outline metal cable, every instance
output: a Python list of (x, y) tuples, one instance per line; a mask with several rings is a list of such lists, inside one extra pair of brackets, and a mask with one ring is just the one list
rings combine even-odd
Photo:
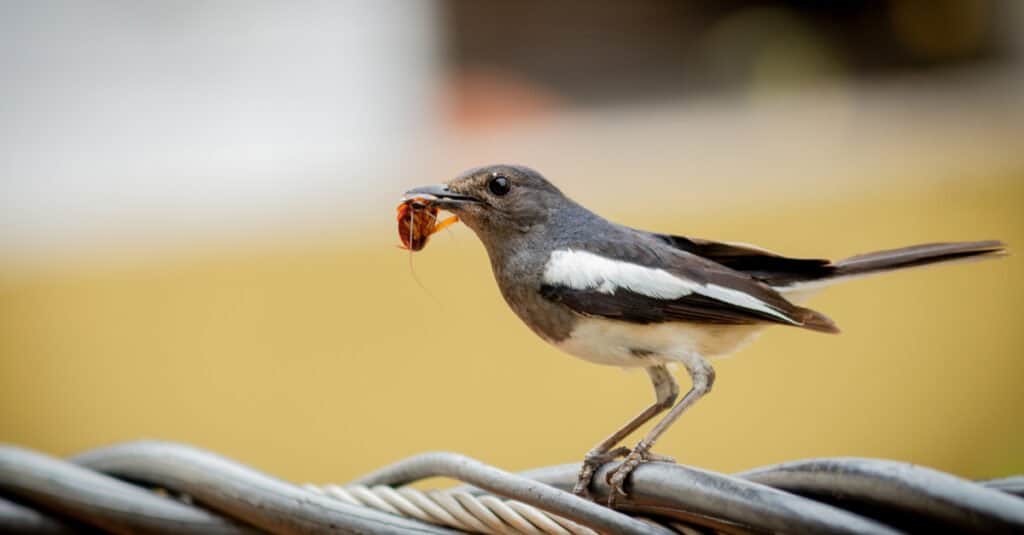
[[(304, 485), (306, 489), (350, 503), (369, 507), (387, 512), (398, 512), (403, 515), (469, 532), (500, 535), (506, 533), (537, 535), (598, 535), (596, 531), (517, 500), (502, 500), (491, 495), (477, 496), (464, 492), (432, 491), (427, 492), (408, 487), (395, 488), (382, 485), (367, 487), (363, 485), (351, 485), (343, 487), (335, 485)], [(471, 515), (476, 521), (465, 522), (465, 514)]]
[(590, 527), (600, 532), (641, 535), (656, 534), (673, 534), (668, 528), (647, 524), (639, 520), (617, 512), (548, 485), (497, 469), (465, 456), (451, 453), (437, 452), (417, 455), (371, 473), (352, 483), (368, 486), (383, 485), (396, 486), (431, 477), (449, 477), (470, 483), (493, 493), (521, 501)]
[(78, 465), (114, 476), (164, 487), (189, 495), (210, 508), (235, 518), (241, 518), (267, 532), (278, 534), (349, 533), (384, 534), (448, 534), (456, 532), (437, 526), (359, 506), (355, 506), (308, 491), (214, 454), (180, 444), (144, 441), (123, 444), (91, 451), (71, 459)]
[[(1014, 494), (1024, 490), (1024, 478), (1018, 477), (975, 483), (933, 470), (898, 462), (855, 458), (816, 459), (786, 463), (731, 476), (668, 463), (643, 463), (630, 477), (629, 496), (619, 500), (616, 512), (601, 506), (610, 491), (605, 479), (615, 462), (600, 468), (591, 487), (596, 504), (563, 492), (574, 484), (579, 465), (554, 466), (513, 475), (460, 455), (436, 453), (416, 456), (372, 473), (350, 486), (297, 487), (216, 455), (184, 445), (142, 441), (94, 451), (72, 459), (78, 465), (15, 447), (0, 446), (0, 494), (12, 500), (0, 499), (0, 533), (88, 533), (94, 530), (115, 533), (368, 533), (461, 533), (553, 535), (594, 535), (598, 533), (757, 533), (772, 532), (824, 534), (925, 532), (1024, 533), (1024, 500)], [(428, 491), (395, 486), (434, 476), (452, 477), (474, 486)], [(129, 482), (167, 490), (161, 493)]]
[(1024, 500), (1007, 493), (928, 468), (900, 462), (859, 458), (823, 458), (791, 462), (760, 468), (743, 473), (741, 477), (799, 494), (826, 497), (837, 502), (853, 502), (894, 512), (913, 513), (917, 523), (926, 518), (938, 525), (950, 526), (961, 530), (994, 533), (1024, 533)]
[[(653, 462), (639, 465), (631, 476), (630, 494), (617, 502), (619, 509), (635, 514), (645, 514), (672, 518), (688, 524), (702, 526), (728, 533), (746, 533), (760, 531), (843, 534), (894, 534), (899, 532), (877, 521), (845, 510), (735, 477), (676, 464)], [(577, 463), (527, 471), (520, 475), (563, 489), (573, 488), (579, 468)], [(606, 478), (616, 464), (610, 463), (598, 470), (590, 487), (596, 500), (604, 501), (610, 491)]]
[(84, 468), (35, 452), (12, 446), (0, 446), (0, 490), (15, 497), (112, 533), (201, 534), (241, 535), (256, 532), (233, 521)]
[(1005, 478), (991, 480), (982, 482), (983, 485), (987, 487), (1020, 497), (1024, 497), (1024, 476), (1014, 476)]
[(27, 533), (45, 535), (66, 535), (82, 533), (98, 533), (82, 525), (63, 520), (26, 506), (0, 497), (0, 533), (11, 534)]

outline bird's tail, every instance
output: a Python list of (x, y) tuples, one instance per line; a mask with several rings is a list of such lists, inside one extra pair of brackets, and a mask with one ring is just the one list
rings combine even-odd
[(1000, 256), (1006, 253), (1006, 246), (1000, 241), (978, 241), (972, 242), (938, 243), (918, 245), (858, 255), (836, 262), (815, 266), (816, 271), (807, 276), (791, 279), (785, 282), (768, 283), (792, 302), (802, 302), (822, 288), (843, 280), (890, 271), (928, 265), (935, 263), (983, 259)]
[(969, 259), (1006, 254), (1006, 245), (999, 241), (990, 240), (985, 241), (925, 244), (858, 255), (834, 263), (834, 270), (829, 279), (859, 276), (879, 272), (922, 266), (935, 263)]
[[(824, 266), (828, 271), (811, 278), (772, 287), (793, 303), (802, 302), (823, 287), (844, 279), (901, 269), (923, 266), (935, 263), (978, 259), (1003, 255), (1007, 252), (1004, 243), (997, 241), (978, 241), (974, 242), (939, 243), (925, 244), (874, 252), (855, 256)], [(797, 317), (802, 327), (822, 332), (835, 333), (840, 331), (829, 318), (811, 309), (797, 307)]]

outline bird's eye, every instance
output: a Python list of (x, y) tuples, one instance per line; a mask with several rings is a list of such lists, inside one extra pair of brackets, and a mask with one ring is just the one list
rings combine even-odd
[(502, 196), (508, 193), (511, 187), (511, 184), (508, 178), (499, 175), (492, 178), (488, 183), (488, 188), (491, 193), (497, 196)]

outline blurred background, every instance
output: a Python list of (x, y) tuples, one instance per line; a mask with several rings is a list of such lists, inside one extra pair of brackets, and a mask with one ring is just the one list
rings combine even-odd
[[(653, 399), (646, 375), (587, 364), (549, 348), (516, 320), (496, 291), (483, 249), (467, 228), (456, 226), (413, 257), (396, 247), (395, 204), (409, 187), (443, 181), (472, 166), (502, 162), (532, 165), (582, 203), (619, 222), (677, 234), (754, 243), (792, 255), (833, 258), (921, 242), (996, 238), (1024, 244), (1024, 4), (1011, 0), (687, 1), (435, 2), (143, 2), (109, 0), (0, 3), (0, 439), (60, 455), (143, 436), (193, 443), (296, 481), (344, 481), (406, 455), (433, 449), (457, 450), (511, 470), (579, 460), (590, 447)], [(895, 458), (978, 478), (1024, 472), (1024, 335), (1020, 327), (1024, 263), (1012, 255), (1005, 260), (897, 273), (834, 288), (809, 304), (834, 318), (845, 332), (837, 338), (778, 327), (733, 358), (717, 361), (717, 388), (660, 441), (658, 452), (713, 470), (732, 471), (800, 457), (847, 455)]]

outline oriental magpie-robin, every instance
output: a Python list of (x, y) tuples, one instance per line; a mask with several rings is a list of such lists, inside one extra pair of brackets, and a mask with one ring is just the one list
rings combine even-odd
[[(827, 333), (839, 332), (829, 317), (798, 304), (823, 287), (844, 279), (886, 271), (1005, 252), (1002, 242), (992, 241), (927, 244), (865, 254), (834, 262), (822, 259), (789, 258), (754, 246), (649, 232), (610, 222), (571, 200), (537, 172), (521, 166), (498, 165), (470, 170), (445, 184), (412, 189), (406, 196), (431, 195), (436, 207), (452, 212), (476, 233), (487, 251), (499, 289), (512, 310), (541, 338), (570, 354), (598, 364), (645, 368), (655, 389), (656, 401), (586, 454), (574, 492), (586, 496), (594, 472), (601, 464), (624, 454), (625, 460), (610, 474), (611, 501), (624, 492), (623, 485), (630, 472), (643, 461), (667, 459), (650, 452), (655, 442), (678, 417), (711, 389), (716, 374), (707, 359), (736, 351), (764, 327), (779, 324)], [(667, 409), (667, 413), (632, 450), (615, 446), (639, 427)], [(688, 372), (693, 385), (677, 404), (679, 388), (665, 365), (679, 362)]]

